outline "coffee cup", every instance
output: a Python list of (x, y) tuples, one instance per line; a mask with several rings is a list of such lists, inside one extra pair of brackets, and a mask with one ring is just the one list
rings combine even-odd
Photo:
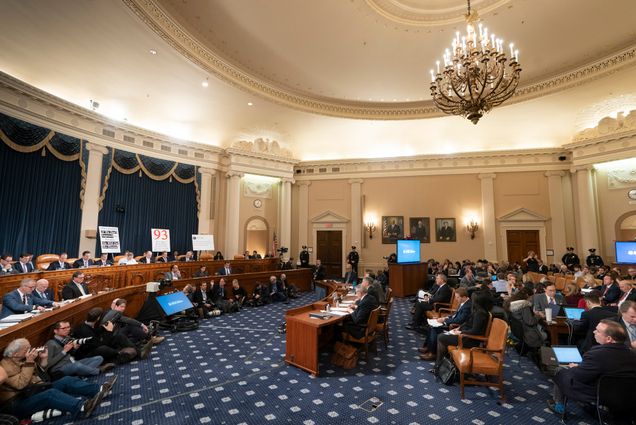
[(547, 308), (545, 311), (545, 318), (547, 322), (552, 322), (552, 314), (553, 312), (551, 308)]

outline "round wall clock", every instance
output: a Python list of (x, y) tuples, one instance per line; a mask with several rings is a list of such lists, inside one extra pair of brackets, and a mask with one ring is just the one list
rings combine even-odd
[(254, 207), (259, 208), (261, 208), (263, 203), (261, 199), (255, 199), (253, 202)]
[(634, 200), (636, 200), (636, 189), (633, 189), (628, 191), (628, 198)]

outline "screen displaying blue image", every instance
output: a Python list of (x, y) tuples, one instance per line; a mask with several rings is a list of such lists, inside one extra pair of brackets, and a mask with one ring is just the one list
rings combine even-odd
[(176, 292), (171, 294), (159, 296), (156, 299), (164, 312), (168, 316), (175, 314), (188, 309), (193, 308), (192, 304), (185, 294), (182, 292)]
[(616, 263), (625, 264), (636, 264), (636, 241), (616, 241), (615, 244), (616, 259)]
[(420, 240), (397, 240), (397, 263), (420, 263)]

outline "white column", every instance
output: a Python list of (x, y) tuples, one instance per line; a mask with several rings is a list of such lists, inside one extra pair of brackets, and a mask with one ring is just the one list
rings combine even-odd
[(299, 187), (299, 192), (298, 223), (298, 238), (299, 248), (303, 246), (309, 245), (308, 237), (309, 205), (309, 187), (312, 183), (309, 181), (300, 181), (296, 183)]
[[(79, 249), (79, 253), (70, 253), (70, 255), (77, 254), (79, 258), (80, 253), (86, 250), (93, 252), (96, 246), (96, 235), (97, 230), (99, 209), (98, 202), (101, 190), (101, 179), (103, 156), (109, 152), (106, 147), (92, 143), (87, 143), (86, 148), (89, 152), (88, 165), (82, 213)], [(90, 238), (87, 237), (87, 231), (95, 236)]]
[[(565, 206), (562, 179), (565, 174), (563, 171), (549, 171), (544, 174), (548, 177), (548, 182), (551, 222), (552, 246), (554, 252), (554, 258), (549, 262), (555, 262), (559, 261), (564, 253), (567, 245), (566, 238)], [(547, 263), (548, 259), (542, 259)]]
[(239, 236), (240, 232), (239, 225), (240, 195), (240, 181), (243, 176), (243, 173), (233, 172), (226, 173), (227, 181), (226, 210), (225, 248), (225, 259), (232, 259), (236, 254), (240, 254), (239, 247)]
[(291, 186), (294, 181), (293, 179), (283, 178), (281, 181), (280, 213), (280, 232), (279, 247), (283, 247), (290, 248), (291, 240)]
[(484, 237), (484, 257), (490, 261), (498, 261), (497, 250), (496, 219), (495, 214), (494, 187), (494, 179), (496, 178), (496, 174), (479, 174), (478, 177), (481, 181), (482, 222), (481, 227)]
[(589, 248), (595, 248), (600, 250), (598, 232), (598, 215), (597, 215), (592, 178), (593, 166), (586, 166), (573, 169), (576, 173), (576, 182), (578, 198), (578, 203), (577, 207), (580, 219), (577, 225), (578, 240), (580, 241), (582, 246), (577, 247), (578, 252), (583, 262), (585, 256), (583, 255)]
[(361, 179), (351, 179), (347, 181), (351, 187), (350, 191), (351, 201), (351, 245), (361, 247), (362, 243), (362, 224), (361, 185), (364, 181)]
[(210, 215), (212, 201), (211, 197), (212, 189), (211, 185), (212, 179), (212, 174), (215, 173), (215, 170), (204, 168), (199, 168), (198, 171), (201, 175), (201, 185), (199, 189), (200, 193), (200, 202), (199, 221), (198, 230), (199, 234), (210, 234), (212, 230)]

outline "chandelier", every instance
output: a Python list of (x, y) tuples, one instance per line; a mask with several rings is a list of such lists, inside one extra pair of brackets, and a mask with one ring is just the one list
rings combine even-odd
[(433, 100), (437, 107), (446, 114), (463, 116), (476, 124), (484, 114), (511, 97), (518, 85), (521, 69), (518, 59), (520, 53), (510, 44), (510, 60), (504, 53), (503, 40), (489, 33), (487, 28), (483, 27), (476, 11), (471, 11), (470, 0), (468, 0), (468, 12), (466, 16), (467, 34), (462, 37), (458, 31), (452, 43), (452, 50), (446, 49), (443, 58), (443, 68), (438, 60), (436, 63), (436, 72), (430, 70), (432, 82), (430, 87)]

